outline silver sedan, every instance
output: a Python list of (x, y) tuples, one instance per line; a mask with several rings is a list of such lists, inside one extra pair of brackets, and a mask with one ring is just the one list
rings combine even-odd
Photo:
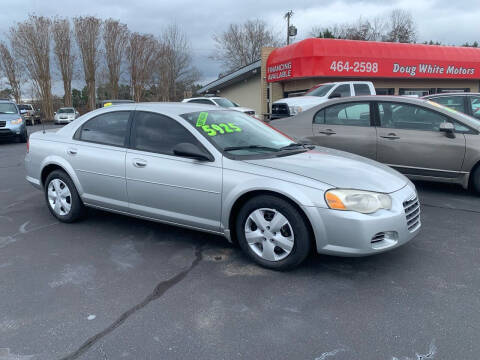
[(420, 207), (414, 185), (405, 177), (389, 167), (359, 156), (335, 150), (299, 144), (260, 121), (239, 112), (204, 105), (147, 103), (112, 106), (91, 112), (60, 129), (32, 134), (25, 161), (28, 181), (44, 192), (48, 209), (59, 221), (72, 222), (82, 217), (86, 206), (222, 235), (237, 244), (258, 264), (272, 269), (287, 269), (299, 265), (313, 248), (320, 253), (347, 256), (358, 256), (375, 254), (401, 246), (413, 238), (420, 230)]

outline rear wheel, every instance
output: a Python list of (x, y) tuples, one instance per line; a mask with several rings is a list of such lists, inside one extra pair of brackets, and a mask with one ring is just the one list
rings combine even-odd
[(45, 196), (48, 207), (53, 216), (55, 216), (60, 221), (68, 223), (76, 221), (82, 217), (85, 211), (84, 206), (80, 198), (73, 182), (65, 172), (61, 170), (55, 170), (48, 175), (45, 184)]
[(303, 262), (310, 252), (311, 244), (309, 229), (303, 215), (291, 204), (287, 201), (277, 197), (268, 195), (253, 198), (246, 202), (239, 212), (235, 229), (237, 238), (241, 247), (256, 263), (268, 268), (278, 270), (285, 270), (293, 268)]

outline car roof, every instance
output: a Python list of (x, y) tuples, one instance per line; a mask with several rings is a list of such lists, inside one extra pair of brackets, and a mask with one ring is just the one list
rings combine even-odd
[(211, 96), (205, 96), (203, 97), (195, 97), (184, 99), (185, 100), (203, 99), (221, 99), (225, 97)]
[(422, 98), (427, 99), (435, 97), (452, 96), (471, 96), (475, 95), (476, 96), (480, 96), (480, 93), (476, 92), (451, 92), (447, 93), (440, 93), (427, 95), (422, 97)]

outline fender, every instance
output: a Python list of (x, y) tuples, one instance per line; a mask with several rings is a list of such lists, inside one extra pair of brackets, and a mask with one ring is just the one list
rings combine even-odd
[[(67, 173), (74, 183), (75, 186), (79, 195), (82, 196), (84, 192), (79, 180), (74, 170), (70, 164), (63, 158), (57, 155), (49, 155), (42, 161), (40, 174), (42, 173), (46, 166), (51, 165), (56, 165), (60, 167)], [(44, 186), (43, 182), (41, 185)], [(40, 180), (41, 182), (41, 177)]]

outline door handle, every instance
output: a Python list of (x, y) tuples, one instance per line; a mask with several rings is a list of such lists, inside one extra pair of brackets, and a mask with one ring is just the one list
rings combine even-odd
[(146, 167), (147, 163), (148, 162), (142, 159), (133, 159), (133, 165), (138, 168), (141, 168)]
[(68, 148), (70, 149), (67, 149), (67, 153), (70, 155), (76, 155), (77, 153), (77, 149), (72, 148)]
[(394, 133), (390, 133), (387, 135), (382, 135), (380, 136), (381, 138), (393, 140), (399, 139), (401, 138)]
[(326, 135), (332, 135), (337, 133), (331, 129), (324, 129), (326, 130), (321, 130), (318, 132)]

